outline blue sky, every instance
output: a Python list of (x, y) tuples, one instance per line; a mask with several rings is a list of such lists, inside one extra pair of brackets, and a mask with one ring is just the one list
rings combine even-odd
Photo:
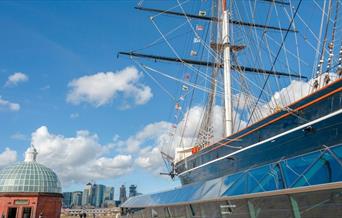
[[(172, 188), (180, 183), (158, 175), (163, 169), (158, 148), (170, 139), (169, 134), (173, 123), (181, 123), (185, 120), (175, 120), (175, 102), (128, 58), (116, 58), (116, 52), (142, 48), (161, 36), (148, 18), (151, 14), (135, 10), (136, 1), (67, 1), (55, 2), (0, 1), (0, 8), (0, 119), (0, 167), (23, 159), (23, 154), (31, 142), (36, 146), (40, 154), (38, 160), (56, 171), (61, 177), (64, 191), (81, 190), (86, 182), (92, 181), (116, 187), (116, 197), (120, 185), (137, 184), (139, 192), (148, 193)], [(181, 18), (167, 16), (165, 20), (156, 18), (156, 23), (163, 33), (184, 24), (179, 31), (170, 36), (170, 41), (182, 57), (199, 59), (201, 55), (190, 57), (190, 50), (197, 50), (201, 54), (201, 47), (193, 42), (194, 34), (189, 31), (189, 24)], [(310, 77), (314, 60), (312, 49), (305, 42), (317, 43), (302, 22), (297, 22), (297, 28), (306, 30), (298, 37), (303, 62), (301, 68)], [(191, 108), (193, 116), (189, 118), (189, 131), (185, 133), (185, 141), (190, 142), (197, 126), (204, 97), (204, 92), (194, 98)], [(156, 64), (159, 69), (180, 78), (189, 73), (189, 69), (181, 65), (172, 65), (168, 63)], [(180, 84), (162, 79), (162, 85), (176, 98), (184, 94)], [(161, 43), (151, 48), (144, 49), (144, 53), (151, 53), (175, 56), (166, 44)], [(186, 11), (196, 14), (200, 10), (209, 6), (209, 1), (196, 1), (196, 4), (184, 4)], [(167, 8), (176, 5), (175, 1), (146, 1), (146, 7)], [(300, 13), (304, 17), (317, 13), (319, 6), (308, 6), (308, 1), (304, 1)], [(290, 56), (288, 61), (293, 71), (299, 69), (296, 58)], [(289, 35), (287, 49), (296, 52), (293, 35)], [(317, 27), (319, 16), (307, 20), (307, 25)], [(275, 41), (281, 39), (280, 35), (271, 32), (266, 35)], [(220, 120), (216, 118), (215, 132), (223, 131)], [(204, 25), (204, 29), (208, 28), (206, 23), (194, 19), (190, 25)], [(247, 52), (241, 52), (246, 62), (250, 62)], [(260, 7), (267, 11), (269, 6), (261, 2)], [(285, 63), (279, 66), (279, 70), (288, 70)], [(287, 27), (289, 20), (283, 19), (281, 25)], [(183, 116), (189, 104), (183, 102)], [(271, 41), (271, 47), (276, 49), (279, 45)], [(204, 39), (206, 31), (197, 33)], [(278, 26), (277, 20), (272, 20), (274, 26)], [(289, 80), (283, 83), (284, 88), (289, 84)], [(302, 83), (294, 83), (293, 86), (302, 86)], [(220, 108), (216, 108), (218, 115), (222, 112)], [(263, 24), (265, 17), (257, 21)], [(206, 81), (201, 77), (199, 80), (202, 84)], [(266, 67), (270, 64), (265, 61)], [(190, 80), (195, 80), (193, 75)]]
[[(147, 102), (139, 105), (133, 105), (128, 109), (122, 109), (123, 104), (127, 104), (124, 92), (118, 92), (116, 97), (99, 106), (86, 102), (76, 104), (66, 101), (71, 89), (70, 82), (86, 75), (93, 75), (99, 72), (118, 72), (134, 64), (127, 58), (116, 59), (116, 52), (141, 47), (147, 40), (141, 40), (142, 33), (152, 40), (157, 34), (148, 21), (148, 15), (144, 13), (138, 13), (133, 8), (137, 2), (132, 1), (78, 2), (12, 2), (1, 1), (0, 6), (0, 26), (3, 31), (0, 35), (0, 96), (4, 101), (20, 105), (20, 110), (12, 110), (7, 106), (2, 107), (0, 113), (0, 153), (4, 152), (6, 148), (16, 152), (16, 161), (22, 160), (24, 152), (32, 141), (31, 134), (43, 126), (47, 128), (51, 137), (74, 138), (78, 130), (86, 130), (92, 135), (97, 135), (97, 143), (102, 146), (112, 143), (114, 138), (119, 136), (120, 140), (125, 140), (141, 131), (146, 125), (167, 119), (170, 109), (163, 111), (161, 105), (172, 105), (173, 103), (157, 90), (149, 80), (140, 75), (136, 86), (151, 87), (153, 95)], [(88, 178), (99, 183), (115, 186), (117, 191), (120, 184), (137, 184), (139, 192), (147, 193), (162, 189), (167, 189), (179, 184), (167, 178), (163, 178), (141, 167), (131, 166), (130, 170), (122, 168), (123, 175), (106, 175), (104, 179), (94, 178)], [(77, 190), (83, 187), (83, 178), (77, 181), (64, 181), (64, 190)], [(19, 79), (17, 83), (7, 85), (10, 76), (19, 71), (26, 75), (27, 79)], [(101, 157), (113, 157), (121, 153), (114, 149), (108, 149)], [(40, 157), (43, 163), (55, 167), (44, 157)], [(128, 104), (135, 100), (131, 97), (127, 97)], [(63, 169), (56, 169), (57, 173)]]

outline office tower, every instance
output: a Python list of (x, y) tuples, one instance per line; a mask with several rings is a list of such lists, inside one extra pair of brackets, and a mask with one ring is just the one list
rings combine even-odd
[(105, 202), (107, 200), (114, 200), (114, 187), (106, 187), (105, 189), (104, 198)]
[(127, 199), (126, 192), (126, 188), (123, 184), (120, 188), (120, 195), (119, 199), (121, 203), (125, 202)]
[(132, 184), (129, 188), (129, 197), (132, 197), (137, 196), (137, 186)]
[(80, 191), (76, 191), (72, 193), (72, 196), (71, 207), (78, 207), (82, 205), (82, 194), (84, 194)]
[(71, 207), (72, 197), (72, 193), (70, 192), (63, 192), (63, 207), (65, 208), (69, 208)]
[(95, 190), (94, 195), (94, 203), (93, 205), (98, 208), (99, 207), (101, 207), (104, 199), (104, 194), (106, 187), (103, 185), (99, 184), (95, 184), (94, 187), (95, 187), (94, 190)]
[(91, 205), (92, 203), (93, 188), (91, 183), (87, 183), (85, 187), (83, 192), (82, 199), (82, 206), (87, 205)]

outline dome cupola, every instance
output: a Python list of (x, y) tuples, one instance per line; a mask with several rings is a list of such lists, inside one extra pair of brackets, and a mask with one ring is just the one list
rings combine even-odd
[(38, 152), (32, 144), (27, 150), (25, 154), (25, 160), (22, 162), (8, 166), (0, 170), (0, 193), (14, 193), (19, 192), (42, 193), (62, 193), (61, 184), (58, 177), (52, 170), (36, 161), (37, 156)]

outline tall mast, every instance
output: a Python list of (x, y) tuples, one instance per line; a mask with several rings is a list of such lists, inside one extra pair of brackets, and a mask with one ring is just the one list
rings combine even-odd
[(232, 105), (232, 98), (231, 77), (230, 54), (229, 28), (229, 13), (227, 10), (226, 4), (226, 0), (222, 0), (222, 32), (223, 54), (223, 59), (224, 71), (223, 75), (224, 79), (224, 111), (225, 115), (224, 120), (224, 131), (226, 137), (232, 134), (233, 130), (233, 126)]

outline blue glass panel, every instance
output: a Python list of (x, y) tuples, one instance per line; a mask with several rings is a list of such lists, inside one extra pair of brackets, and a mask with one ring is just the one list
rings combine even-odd
[(310, 153), (310, 154), (283, 161), (282, 163), (282, 167), (287, 185), (287, 187), (291, 187), (292, 185), (305, 170), (318, 158), (321, 153), (319, 150), (318, 152)]
[(226, 196), (232, 196), (236, 195), (245, 194), (247, 190), (246, 191), (247, 177), (248, 179), (247, 174), (245, 174), (241, 177), (234, 183), (232, 185), (223, 195)]
[(222, 184), (222, 178), (217, 178), (219, 179), (210, 180), (205, 182), (201, 187), (195, 194), (192, 198), (193, 199), (212, 198), (216, 198), (215, 197), (219, 196), (220, 192), (221, 185), (219, 184)]
[(241, 176), (242, 178), (242, 173), (238, 173), (238, 174), (231, 175), (225, 178), (222, 185), (220, 195), (225, 195), (226, 191), (234, 184), (240, 179)]
[(302, 186), (307, 184), (312, 185), (332, 182), (341, 181), (342, 181), (342, 168), (340, 164), (336, 160), (329, 152), (327, 152), (307, 171), (306, 171), (304, 175), (295, 183), (294, 187), (297, 187)]
[(274, 168), (274, 170), (276, 173), (276, 180), (275, 180), (277, 187), (277, 189), (281, 189), (285, 188), (285, 183), (284, 185), (285, 179), (286, 178), (283, 178), (280, 167), (282, 166), (280, 164), (276, 164)]
[[(256, 169), (251, 170), (248, 174), (248, 178), (247, 187), (248, 193), (252, 193), (258, 191), (264, 191), (264, 189), (260, 183), (265, 176), (267, 176), (268, 171), (270, 170), (272, 166), (271, 165), (267, 165)], [(257, 188), (259, 185), (259, 189)]]
[(266, 176), (261, 180), (258, 186), (255, 186), (255, 187), (252, 192), (270, 191), (284, 188), (284, 186), (281, 175), (278, 165), (273, 165), (274, 167), (269, 169)]
[(334, 154), (340, 158), (341, 161), (342, 159), (342, 145), (338, 146), (337, 146), (331, 149), (334, 153)]

